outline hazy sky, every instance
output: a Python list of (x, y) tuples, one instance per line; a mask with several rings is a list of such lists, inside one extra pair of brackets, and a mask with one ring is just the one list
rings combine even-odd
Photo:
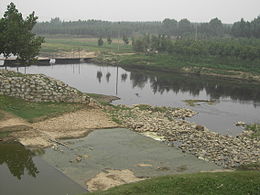
[(76, 20), (99, 19), (113, 21), (160, 21), (166, 18), (174, 18), (178, 20), (186, 18), (194, 22), (204, 22), (208, 21), (212, 18), (217, 17), (225, 23), (232, 23), (241, 19), (251, 20), (259, 15), (260, 15), (260, 0), (15, 0), (11, 1), (7, 0), (0, 0), (0, 14), (2, 16), (6, 7), (10, 2), (14, 2), (19, 10), (24, 14), (27, 15), (33, 11), (35, 11), (40, 21), (50, 20), (50, 18), (59, 17), (63, 20)]

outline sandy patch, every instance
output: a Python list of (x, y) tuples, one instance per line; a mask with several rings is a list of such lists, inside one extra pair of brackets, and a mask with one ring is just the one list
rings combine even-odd
[(153, 167), (153, 165), (152, 164), (148, 164), (140, 163), (141, 164), (137, 164), (136, 166), (141, 167)]
[(76, 138), (83, 137), (95, 129), (99, 129), (112, 128), (118, 127), (118, 125), (112, 121), (110, 119), (101, 109), (94, 108), (92, 109), (85, 109), (70, 113), (67, 113), (61, 116), (49, 119), (39, 122), (32, 124), (32, 129), (25, 131), (12, 133), (14, 134), (11, 135), (18, 139), (19, 142), (26, 146), (37, 147), (49, 147), (55, 144), (62, 143), (56, 140), (58, 139), (67, 138)]
[(14, 131), (23, 130), (31, 128), (31, 124), (20, 118), (13, 116), (12, 114), (1, 111), (4, 115), (4, 117), (1, 121), (0, 119), (0, 131)]
[[(85, 110), (80, 110), (75, 112), (69, 113), (67, 113), (61, 116), (50, 119), (40, 122), (33, 124), (33, 128), (41, 131), (60, 134), (60, 133), (71, 135), (69, 134), (74, 134), (74, 131), (80, 131), (78, 132), (86, 131), (86, 129), (90, 129), (109, 128), (118, 127), (118, 125), (112, 121), (110, 119), (101, 109), (83, 109)], [(55, 138), (59, 138), (59, 135), (58, 137)]]
[(94, 192), (92, 191), (102, 190), (106, 190), (110, 188), (124, 184), (141, 181), (142, 180), (144, 180), (144, 178), (139, 178), (135, 176), (133, 172), (127, 169), (125, 170), (107, 170), (105, 171), (100, 173), (93, 178), (86, 182), (86, 184), (88, 188), (89, 191)]

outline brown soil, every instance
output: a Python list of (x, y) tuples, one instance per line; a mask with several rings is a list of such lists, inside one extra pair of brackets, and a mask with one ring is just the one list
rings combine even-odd
[(25, 127), (18, 130), (21, 131), (16, 131), (11, 134), (11, 136), (15, 137), (19, 142), (26, 146), (35, 147), (49, 147), (55, 144), (60, 143), (57, 139), (68, 138), (76, 138), (85, 136), (93, 130), (98, 129), (111, 128), (118, 127), (118, 125), (112, 121), (110, 119), (101, 109), (95, 108), (89, 108), (70, 113), (67, 113), (63, 115), (43, 121), (31, 124), (19, 118), (13, 116), (6, 120), (0, 121), (0, 129), (8, 129), (12, 127), (13, 129), (17, 130), (18, 127)]
[(144, 178), (139, 178), (135, 176), (133, 172), (127, 169), (125, 170), (107, 170), (103, 172), (100, 173), (93, 178), (86, 182), (87, 187), (88, 185), (88, 190), (92, 192), (94, 191), (101, 190), (106, 190), (110, 188), (124, 184), (141, 181), (142, 180), (144, 180)]
[(9, 113), (2, 111), (0, 111), (4, 116), (2, 120), (0, 120), (0, 132), (7, 131), (17, 131), (22, 130), (29, 129), (31, 128), (31, 124), (20, 118), (16, 117), (13, 115)]

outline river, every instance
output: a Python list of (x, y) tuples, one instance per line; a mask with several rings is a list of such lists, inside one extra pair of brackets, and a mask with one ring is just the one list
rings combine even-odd
[[(132, 69), (126, 69), (119, 67), (107, 66), (103, 66), (92, 64), (72, 64), (70, 65), (36, 66), (32, 66), (25, 68), (20, 68), (19, 71), (23, 73), (41, 73), (63, 81), (83, 92), (119, 96), (121, 99), (112, 103), (117, 104), (146, 104), (162, 106), (181, 107), (189, 108), (198, 112), (198, 115), (188, 120), (205, 126), (213, 131), (224, 134), (237, 135), (241, 133), (243, 129), (235, 126), (235, 122), (242, 121), (248, 123), (260, 123), (260, 84), (244, 81), (209, 77), (198, 75), (149, 71)], [(183, 100), (194, 100), (214, 100), (215, 104), (211, 105), (204, 103), (200, 103), (196, 106), (189, 106)]]
[[(183, 107), (195, 110), (199, 113), (189, 120), (205, 126), (213, 131), (224, 134), (237, 135), (244, 129), (235, 126), (236, 121), (243, 121), (247, 123), (260, 123), (260, 84), (244, 81), (207, 77), (199, 75), (195, 75), (127, 69), (119, 67), (103, 66), (92, 64), (72, 64), (70, 65), (34, 66), (19, 68), (21, 73), (40, 73), (61, 80), (83, 92), (117, 96), (121, 99), (112, 103), (117, 104), (148, 104), (162, 106)], [(185, 166), (185, 172), (192, 172), (202, 170), (217, 169), (215, 165), (200, 160), (190, 155), (183, 154), (176, 148), (170, 148), (163, 144), (146, 138), (128, 130), (116, 129), (109, 131), (105, 130), (95, 131), (87, 137), (73, 141), (74, 150), (84, 156), (86, 152), (90, 158), (77, 164), (71, 164), (70, 160), (74, 158), (75, 154), (62, 148), (61, 152), (50, 149), (43, 151), (29, 150), (17, 143), (10, 143), (0, 144), (0, 194), (10, 195), (15, 194), (27, 195), (34, 194), (79, 194), (87, 191), (83, 188), (85, 180), (94, 176), (106, 167), (127, 169), (131, 167), (137, 175), (141, 173), (146, 176), (154, 176), (158, 174), (156, 167), (161, 166), (163, 161), (169, 170), (162, 174), (176, 174), (179, 167)], [(148, 161), (155, 167), (154, 174), (150, 169), (146, 173), (134, 165)], [(200, 103), (194, 106), (187, 105), (183, 100), (214, 100), (214, 104)], [(153, 157), (155, 153), (161, 155), (158, 159)], [(7, 68), (15, 71), (17, 68)], [(85, 146), (91, 146), (91, 151)]]

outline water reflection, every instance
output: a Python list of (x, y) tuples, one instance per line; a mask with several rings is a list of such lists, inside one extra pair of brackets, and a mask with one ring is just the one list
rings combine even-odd
[(109, 71), (106, 75), (107, 84), (108, 82), (109, 84), (109, 80), (111, 76), (111, 73)]
[(97, 71), (97, 78), (99, 82), (100, 83), (101, 83), (101, 79), (103, 75), (101, 71)]
[(121, 75), (121, 81), (124, 82), (127, 80), (128, 75), (125, 73)]
[(131, 71), (130, 75), (130, 79), (132, 84), (132, 88), (137, 87), (141, 89), (147, 84), (149, 84), (154, 94), (158, 93), (162, 95), (166, 92), (172, 91), (176, 93), (176, 94), (180, 93), (189, 92), (189, 94), (195, 97), (200, 95), (201, 91), (205, 90), (207, 94), (212, 99), (218, 99), (222, 97), (230, 97), (234, 100), (247, 101), (254, 101), (256, 106), (256, 102), (260, 102), (260, 88), (258, 84), (250, 82), (235, 80), (230, 80), (211, 78), (203, 76), (195, 75), (189, 76), (191, 75), (175, 74), (164, 73), (146, 72), (140, 73), (142, 72)]
[(26, 170), (29, 176), (36, 177), (39, 173), (39, 172), (34, 162), (33, 161), (33, 157), (43, 152), (42, 150), (32, 151), (27, 149), (23, 146), (21, 144), (15, 143), (0, 143), (0, 165), (2, 165), (6, 164), (11, 174), (18, 179), (21, 180), (21, 178), (25, 173)]

